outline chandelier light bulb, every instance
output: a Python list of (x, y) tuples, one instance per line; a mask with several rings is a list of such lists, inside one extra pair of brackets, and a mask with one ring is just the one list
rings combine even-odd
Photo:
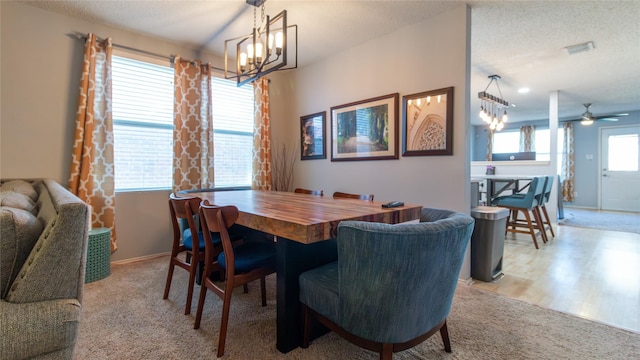
[(502, 122), (507, 122), (508, 120), (507, 111), (505, 110), (503, 115), (502, 118)]
[(262, 62), (263, 54), (263, 47), (261, 42), (256, 42), (255, 47), (255, 52), (256, 60), (257, 64), (260, 64)]
[(504, 125), (502, 122), (499, 122), (496, 127), (496, 130), (499, 131), (503, 129)]
[(426, 101), (427, 101), (427, 105), (429, 105), (431, 101), (431, 97), (429, 96), (427, 96)]
[(271, 32), (268, 37), (268, 47), (269, 53), (272, 50), (274, 41), (274, 36)]
[(253, 44), (248, 44), (247, 47), (247, 52), (248, 62), (249, 64), (253, 64), (254, 58), (254, 49)]
[(484, 120), (485, 115), (484, 108), (482, 105), (480, 108), (479, 117)]
[(283, 32), (278, 32), (277, 34), (276, 32), (275, 38), (276, 54), (279, 55), (281, 54), (283, 47), (284, 43), (283, 45), (284, 38), (283, 37)]
[(441, 95), (438, 95), (437, 98), (437, 102), (440, 103), (441, 103)]
[(244, 72), (246, 70), (247, 58), (247, 53), (243, 52), (240, 55), (240, 67), (242, 72)]

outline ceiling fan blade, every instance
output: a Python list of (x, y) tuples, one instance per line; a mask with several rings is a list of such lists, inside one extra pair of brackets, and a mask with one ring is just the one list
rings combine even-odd
[(599, 117), (597, 118), (596, 119), (596, 120), (611, 121), (618, 121), (619, 119), (611, 117)]
[(609, 113), (611, 114), (600, 115), (595, 117), (596, 119), (609, 118), (615, 118), (624, 116), (628, 116), (630, 114), (626, 113), (617, 113), (613, 114)]

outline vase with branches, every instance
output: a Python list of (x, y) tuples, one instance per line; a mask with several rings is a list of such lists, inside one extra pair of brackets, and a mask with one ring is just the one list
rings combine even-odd
[(293, 169), (297, 156), (297, 148), (296, 144), (290, 144), (274, 142), (271, 154), (272, 156), (272, 190), (277, 191), (293, 191), (293, 186), (294, 174)]

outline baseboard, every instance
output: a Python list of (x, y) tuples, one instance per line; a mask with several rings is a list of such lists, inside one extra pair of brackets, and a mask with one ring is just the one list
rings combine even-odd
[(598, 210), (598, 208), (597, 207), (579, 206), (572, 206), (564, 205), (564, 209), (570, 209), (574, 208), (575, 209), (592, 210)]
[(159, 257), (170, 256), (171, 252), (164, 252), (166, 253), (161, 253), (150, 255), (122, 260), (117, 261), (113, 261), (112, 260), (111, 265), (122, 265), (134, 263), (147, 260), (154, 259)]

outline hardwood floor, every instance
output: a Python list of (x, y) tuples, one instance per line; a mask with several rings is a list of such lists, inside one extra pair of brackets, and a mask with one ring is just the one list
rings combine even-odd
[(503, 268), (504, 277), (493, 282), (471, 281), (473, 286), (538, 305), (640, 333), (640, 234), (582, 228), (567, 226), (556, 226), (556, 237), (536, 250), (529, 235), (509, 234), (505, 241)]

